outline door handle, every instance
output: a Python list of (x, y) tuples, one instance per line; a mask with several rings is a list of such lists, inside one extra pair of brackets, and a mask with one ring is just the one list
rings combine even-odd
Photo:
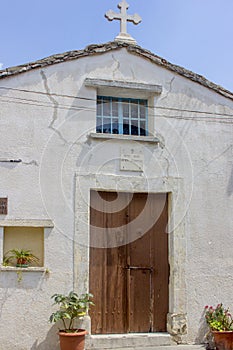
[(154, 268), (152, 267), (147, 267), (133, 266), (128, 266), (123, 269), (132, 270), (147, 270), (151, 272), (155, 271), (154, 270)]

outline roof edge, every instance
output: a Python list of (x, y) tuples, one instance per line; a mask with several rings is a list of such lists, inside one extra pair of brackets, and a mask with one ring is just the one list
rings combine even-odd
[(48, 66), (73, 60), (84, 57), (103, 53), (122, 48), (126, 48), (128, 52), (145, 58), (179, 75), (191, 80), (220, 94), (223, 96), (233, 100), (233, 93), (225, 88), (210, 81), (203, 76), (195, 73), (180, 66), (171, 63), (165, 59), (158, 56), (150, 51), (143, 48), (137, 45), (131, 44), (124, 42), (113, 41), (102, 44), (92, 44), (81, 50), (74, 50), (59, 54), (55, 54), (45, 58), (29, 63), (7, 68), (3, 70), (0, 70), (0, 79), (2, 79), (30, 71), (34, 69), (42, 68)]

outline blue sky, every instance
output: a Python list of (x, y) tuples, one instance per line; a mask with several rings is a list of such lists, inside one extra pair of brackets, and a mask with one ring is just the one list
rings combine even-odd
[[(233, 46), (232, 42), (233, 34), (233, 0), (127, 0), (130, 5), (129, 11), (130, 15), (136, 12), (142, 17), (142, 23), (137, 26), (129, 23), (128, 31), (137, 41), (139, 45), (166, 59), (172, 63), (180, 65), (195, 72), (203, 75), (210, 80), (228, 89), (233, 91)], [(108, 22), (104, 17), (104, 13), (110, 9), (118, 11), (117, 5), (121, 0), (42, 0), (38, 2), (26, 0), (0, 0), (1, 15), (0, 28), (1, 33), (0, 56), (0, 62), (4, 68), (25, 63), (46, 57), (53, 54), (72, 50), (81, 49), (90, 44), (112, 41), (119, 32), (119, 21)]]

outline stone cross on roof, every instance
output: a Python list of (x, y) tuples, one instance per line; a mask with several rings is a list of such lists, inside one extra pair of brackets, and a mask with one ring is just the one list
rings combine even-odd
[(142, 19), (141, 18), (138, 14), (130, 15), (127, 14), (127, 9), (129, 8), (129, 4), (125, 1), (127, 0), (123, 0), (118, 4), (118, 8), (121, 10), (120, 13), (117, 13), (112, 10), (109, 10), (105, 15), (106, 18), (110, 21), (115, 20), (113, 19), (120, 20), (121, 22), (120, 32), (119, 35), (114, 39), (117, 41), (121, 41), (136, 44), (136, 42), (134, 38), (128, 33), (127, 32), (127, 21), (132, 22), (136, 25), (140, 23)]

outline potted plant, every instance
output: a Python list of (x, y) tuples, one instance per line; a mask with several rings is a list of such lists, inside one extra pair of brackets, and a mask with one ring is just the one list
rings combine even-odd
[(94, 305), (90, 298), (94, 297), (90, 293), (79, 295), (72, 291), (67, 295), (59, 294), (55, 294), (50, 298), (54, 299), (54, 304), (58, 305), (59, 309), (55, 312), (50, 315), (49, 321), (52, 322), (62, 321), (63, 329), (59, 329), (60, 346), (61, 350), (83, 350), (85, 341), (86, 330), (76, 328), (75, 324), (75, 320), (86, 315), (90, 305)]
[(228, 308), (224, 308), (222, 303), (218, 304), (216, 308), (214, 308), (211, 306), (205, 306), (205, 318), (208, 325), (213, 335), (216, 347), (216, 350), (233, 350), (233, 319), (230, 313)]
[(18, 267), (24, 268), (28, 267), (30, 263), (36, 263), (40, 260), (30, 251), (32, 250), (18, 249), (14, 248), (16, 249), (12, 249), (4, 255), (4, 264), (15, 263), (15, 266)]

